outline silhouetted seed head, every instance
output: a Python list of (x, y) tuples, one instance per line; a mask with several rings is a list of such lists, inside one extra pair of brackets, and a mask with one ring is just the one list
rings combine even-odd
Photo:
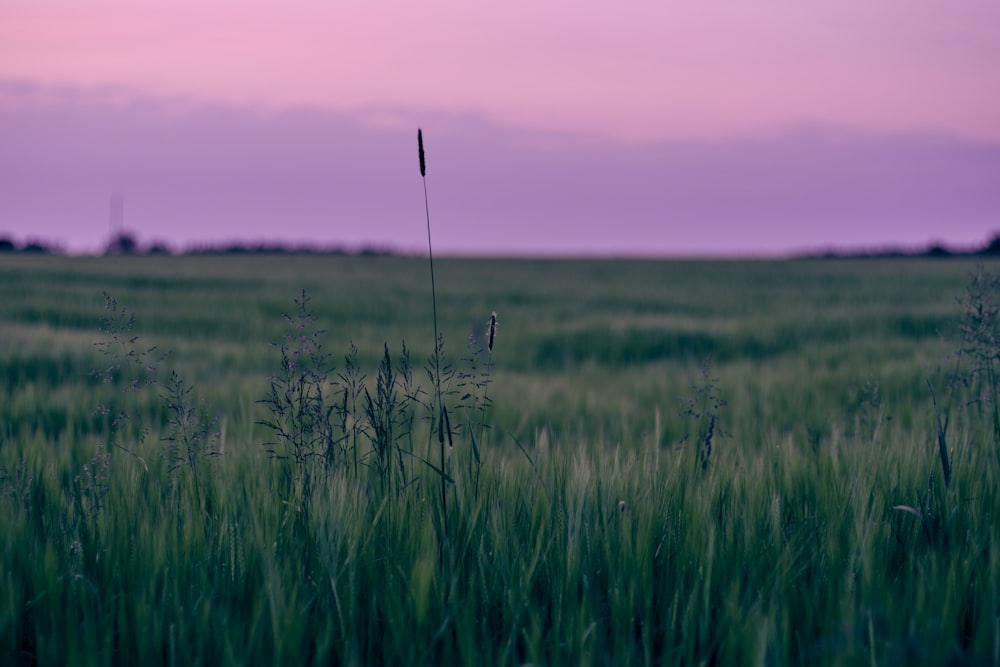
[(425, 156), (422, 137), (422, 130), (418, 128), (418, 149), (420, 172), (421, 176), (425, 177), (426, 173)]
[(489, 322), (488, 345), (488, 349), (490, 353), (492, 353), (496, 331), (497, 325), (497, 316), (495, 311), (493, 311), (490, 317)]

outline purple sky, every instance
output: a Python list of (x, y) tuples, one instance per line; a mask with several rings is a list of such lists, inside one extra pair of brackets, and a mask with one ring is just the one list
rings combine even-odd
[(125, 226), (145, 241), (163, 240), (178, 246), (211, 242), (277, 240), (355, 247), (370, 244), (420, 252), (426, 249), (423, 196), (416, 160), (416, 127), (424, 129), (435, 252), (494, 254), (768, 255), (804, 249), (983, 244), (1000, 224), (1000, 2), (979, 0), (947, 5), (929, 0), (846, 0), (821, 7), (785, 0), (763, 0), (737, 7), (689, 2), (634, 2), (625, 10), (594, 2), (422, 3), (181, 1), (166, 2), (8, 0), (0, 9), (0, 235), (55, 241), (72, 250), (96, 250), (108, 239), (111, 195), (123, 196)]

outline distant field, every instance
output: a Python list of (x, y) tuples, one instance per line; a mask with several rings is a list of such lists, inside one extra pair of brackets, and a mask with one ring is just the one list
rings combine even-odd
[[(950, 350), (940, 336), (957, 334), (959, 298), (975, 265), (970, 261), (866, 261), (712, 262), (485, 260), (442, 260), (438, 266), (439, 312), (446, 353), (456, 362), (465, 354), (468, 333), (483, 329), (491, 311), (497, 311), (500, 325), (495, 355), (498, 429), (529, 437), (535, 427), (547, 426), (551, 435), (571, 439), (594, 429), (620, 431), (623, 415), (636, 428), (658, 408), (669, 423), (706, 358), (732, 401), (727, 422), (743, 443), (754, 446), (775, 423), (797, 436), (822, 437), (849, 409), (866, 382), (879, 382), (886, 400), (907, 415), (925, 410), (923, 378)], [(304, 288), (325, 334), (325, 348), (339, 360), (353, 340), (369, 368), (374, 368), (386, 342), (394, 354), (404, 341), (420, 366), (433, 350), (429, 280), (426, 260), (401, 258), (303, 257), (219, 257), (63, 258), (4, 257), (0, 269), (1, 368), (7, 390), (20, 395), (28, 385), (41, 392), (87, 386), (88, 376), (99, 364), (94, 347), (105, 312), (101, 293), (106, 290), (135, 315), (140, 343), (171, 352), (170, 366), (185, 374), (227, 415), (238, 414), (260, 396), (278, 358), (271, 346), (288, 333), (281, 314), (294, 311), (294, 300)], [(78, 404), (58, 406), (84, 413), (92, 408), (85, 393)], [(621, 433), (627, 446), (641, 433)], [(4, 422), (23, 424), (22, 415)]]
[[(996, 269), (960, 259), (741, 261), (509, 260), (441, 259), (434, 264), (445, 366), (457, 371), (445, 388), (453, 442), (445, 449), (427, 369), (434, 345), (427, 260), (395, 257), (241, 256), (85, 258), (1, 256), (0, 266), (0, 529), (5, 539), (0, 584), (1, 664), (521, 664), (852, 664), (1000, 663), (1000, 505), (995, 393), (954, 354), (962, 346), (963, 296), (972, 275)], [(337, 445), (296, 459), (292, 442), (262, 423), (276, 419), (265, 400), (281, 367), (280, 343), (312, 355), (316, 341), (331, 355), (322, 401), (332, 426), (324, 432), (311, 416), (295, 428)], [(419, 401), (406, 405), (401, 378), (394, 404), (378, 390), (378, 367), (386, 348), (397, 372), (404, 341)], [(100, 354), (110, 337), (104, 291), (135, 324), (117, 338), (119, 351), (156, 349), (137, 364)], [(340, 404), (352, 341), (373, 410), (357, 392), (353, 411)], [(308, 340), (286, 322), (304, 289), (318, 334)], [(184, 387), (205, 431), (184, 432), (171, 386)], [(470, 359), (469, 334), (482, 346), (493, 310), (499, 321), (494, 352)], [(955, 477), (944, 487), (936, 430), (940, 415)]]

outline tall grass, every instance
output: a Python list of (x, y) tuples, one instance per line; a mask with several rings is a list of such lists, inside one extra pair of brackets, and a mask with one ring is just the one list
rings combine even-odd
[[(951, 484), (943, 485), (936, 416), (925, 380), (940, 350), (934, 325), (960, 327), (967, 307), (955, 302), (966, 269), (928, 263), (897, 292), (884, 281), (912, 265), (712, 265), (696, 295), (681, 284), (698, 266), (518, 263), (504, 272), (498, 308), (522, 315), (533, 301), (550, 318), (506, 316), (501, 362), (494, 369), (488, 324), (452, 375), (428, 362), (424, 390), (411, 371), (408, 348), (393, 356), (384, 336), (348, 339), (356, 330), (397, 331), (378, 319), (392, 293), (404, 292), (397, 317), (426, 324), (426, 307), (406, 309), (421, 291), (406, 292), (427, 265), (399, 260), (346, 263), (336, 292), (318, 267), (287, 318), (282, 295), (258, 294), (273, 325), (249, 307), (239, 309), (257, 344), (216, 309), (129, 310), (146, 296), (192, 300), (190, 286), (142, 284), (158, 266), (112, 261), (67, 270), (124, 287), (130, 298), (96, 316), (39, 298), (36, 310), (67, 311), (86, 336), (62, 325), (55, 359), (40, 347), (3, 348), (9, 389), (0, 448), (0, 663), (7, 664), (899, 664), (991, 664), (1000, 661), (1000, 540), (994, 526), (1000, 494), (988, 389), (970, 355), (947, 367), (949, 397), (938, 410), (947, 431)], [(330, 310), (353, 277), (363, 286), (389, 267), (399, 272), (361, 315)], [(877, 286), (875, 305), (839, 303), (827, 285), (863, 280)], [(452, 304), (478, 305), (477, 297), (440, 283), (450, 296), (441, 329), (456, 332), (489, 308), (454, 317)], [(658, 357), (649, 332), (664, 329), (665, 347), (688, 344), (669, 333), (686, 328), (698, 354)], [(783, 312), (762, 297), (782, 291), (791, 271), (807, 294)], [(33, 315), (14, 298), (2, 318), (10, 341)], [(257, 270), (233, 263), (221, 293), (238, 295)], [(628, 288), (579, 276), (635, 271)], [(447, 468), (436, 460), (444, 431), (454, 438)], [(114, 345), (111, 357), (89, 348), (94, 335)], [(675, 292), (642, 292), (670, 281), (658, 271), (671, 271)], [(749, 285), (741, 302), (728, 302), (733, 284)], [(555, 292), (561, 282), (595, 289)], [(440, 350), (437, 330), (422, 349)], [(454, 261), (441, 274), (471, 266)], [(444, 428), (444, 414), (463, 420)]]
[[(996, 474), (983, 474), (984, 454), (973, 454), (953, 480), (968, 498), (949, 521), (947, 537), (930, 539), (914, 523), (888, 511), (895, 499), (922, 493), (929, 456), (911, 448), (874, 448), (842, 439), (815, 453), (802, 452), (791, 442), (776, 442), (766, 455), (720, 450), (703, 480), (689, 474), (699, 455), (695, 449), (606, 449), (603, 444), (534, 443), (532, 461), (486, 453), (479, 499), (468, 487), (456, 484), (452, 515), (456, 558), (450, 571), (440, 567), (433, 507), (412, 496), (387, 496), (374, 503), (344, 474), (315, 487), (308, 506), (292, 508), (282, 500), (282, 484), (267, 461), (248, 456), (223, 458), (207, 482), (216, 503), (207, 508), (190, 487), (183, 487), (179, 506), (169, 502), (166, 462), (153, 458), (148, 472), (129, 458), (115, 459), (90, 541), (79, 545), (73, 516), (64, 514), (59, 473), (65, 461), (26, 461), (32, 472), (26, 493), (5, 495), (5, 655), (27, 661), (102, 664), (125, 662), (388, 663), (701, 663), (845, 664), (873, 659), (880, 664), (938, 664), (954, 658), (987, 662), (994, 653), (998, 563), (994, 522)], [(417, 467), (422, 483), (437, 483), (436, 473)]]
[(442, 385), (445, 380), (442, 376), (442, 359), (444, 352), (444, 341), (438, 330), (437, 292), (435, 281), (433, 251), (429, 205), (426, 181), (426, 163), (422, 131), (418, 128), (418, 154), (419, 168), (423, 186), (425, 206), (432, 302), (432, 318), (435, 344), (431, 360), (430, 376), (434, 387), (434, 417), (439, 447), (439, 466), (438, 471), (440, 479), (441, 501), (442, 510), (440, 515), (442, 524), (440, 542), (442, 551), (448, 540), (448, 512), (447, 503), (449, 479), (449, 470), (446, 443), (450, 449), (453, 445), (451, 425), (447, 409), (442, 399)]

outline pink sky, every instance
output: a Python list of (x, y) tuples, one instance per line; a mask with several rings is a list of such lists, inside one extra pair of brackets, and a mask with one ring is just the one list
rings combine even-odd
[(426, 131), (434, 242), (442, 251), (483, 253), (770, 254), (809, 247), (983, 243), (1000, 225), (1000, 1), (848, 0), (832, 3), (761, 0), (750, 3), (680, 2), (461, 2), (261, 1), (3, 0), (0, 14), (0, 235), (48, 238), (73, 249), (96, 249), (108, 236), (108, 199), (117, 192), (125, 199), (125, 223), (142, 237), (182, 244), (241, 238), (421, 247), (423, 206), (413, 136), (418, 125)]

